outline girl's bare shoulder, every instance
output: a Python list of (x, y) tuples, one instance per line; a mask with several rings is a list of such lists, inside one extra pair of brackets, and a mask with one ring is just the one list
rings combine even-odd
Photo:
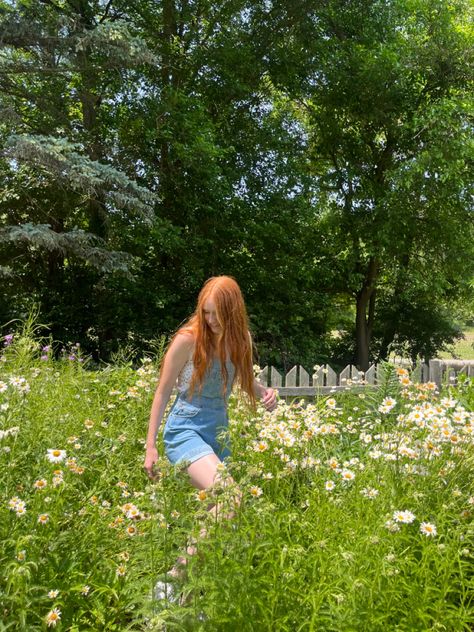
[(183, 329), (178, 332), (175, 337), (173, 341), (173, 346), (177, 349), (185, 349), (190, 350), (194, 346), (195, 338), (194, 333), (189, 329)]

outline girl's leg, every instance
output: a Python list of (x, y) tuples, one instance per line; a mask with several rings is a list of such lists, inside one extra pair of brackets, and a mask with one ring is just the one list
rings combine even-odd
[[(230, 475), (226, 474), (222, 477), (218, 466), (223, 463), (214, 453), (205, 456), (192, 463), (188, 468), (188, 473), (191, 479), (192, 485), (201, 490), (212, 488), (216, 484), (222, 482), (223, 486), (234, 485), (234, 481)], [(239, 490), (235, 489), (233, 503), (239, 506), (241, 497)], [(211, 505), (208, 510), (217, 516), (217, 505)], [(234, 518), (234, 512), (232, 511), (224, 516), (229, 519)]]
[[(214, 453), (205, 456), (199, 459), (188, 466), (187, 470), (191, 480), (192, 485), (198, 489), (202, 490), (211, 488), (214, 484), (218, 476), (218, 466), (221, 462), (219, 458)], [(187, 562), (187, 558), (181, 555), (177, 560), (175, 566), (171, 569), (170, 574), (177, 577), (181, 576), (183, 572), (183, 568)], [(195, 542), (190, 541), (185, 551), (189, 555), (193, 555), (197, 553)], [(200, 533), (200, 537), (205, 537), (206, 533), (204, 527)], [(211, 511), (215, 507), (210, 507)]]
[[(188, 466), (188, 473), (191, 479), (191, 483), (198, 489), (203, 490), (212, 488), (219, 481), (221, 477), (218, 466), (222, 464), (222, 462), (215, 453), (204, 456)], [(197, 553), (195, 541), (189, 544), (186, 550), (188, 555), (193, 555)], [(218, 518), (218, 508), (216, 504), (208, 506), (208, 511)], [(228, 475), (226, 475), (224, 485), (233, 485), (235, 481)], [(240, 504), (240, 493), (236, 490), (233, 501), (236, 505)], [(223, 514), (225, 518), (230, 519), (234, 517), (234, 512), (231, 511), (224, 514), (219, 513), (220, 518)], [(206, 529), (203, 527), (200, 532), (200, 538), (207, 537)], [(186, 564), (186, 558), (180, 557), (177, 564)]]
[[(187, 470), (193, 486), (201, 490), (212, 488), (220, 479), (220, 474), (218, 466), (223, 462), (214, 453), (205, 456), (201, 458), (189, 465)], [(187, 563), (187, 558), (181, 555), (177, 560), (175, 566), (170, 570), (170, 575), (178, 578), (183, 576), (185, 567)], [(191, 556), (197, 554), (196, 541), (189, 541), (186, 551), (187, 556)], [(240, 505), (240, 492), (235, 489), (234, 500), (234, 505)], [(218, 509), (216, 505), (211, 505), (207, 510), (217, 516)], [(234, 481), (230, 476), (226, 475), (224, 484), (234, 485)], [(234, 512), (231, 511), (224, 514), (219, 513), (219, 517), (223, 515), (229, 520), (234, 516)], [(206, 529), (203, 527), (200, 532), (200, 538), (205, 538), (207, 534)]]
[(207, 489), (213, 486), (218, 475), (218, 465), (222, 463), (215, 453), (204, 456), (201, 458), (189, 465), (187, 470), (191, 479), (191, 483), (198, 489)]

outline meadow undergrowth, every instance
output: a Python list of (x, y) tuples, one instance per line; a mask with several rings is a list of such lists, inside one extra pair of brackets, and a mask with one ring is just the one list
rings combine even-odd
[[(474, 460), (474, 384), (466, 380), (439, 393), (433, 384), (413, 384), (406, 371), (387, 368), (387, 382), (379, 390), (360, 388), (310, 402), (279, 403), (275, 412), (249, 412), (234, 393), (231, 404), (228, 439), (232, 443), (233, 457), (221, 474), (222, 482), (215, 490), (199, 494), (189, 485), (186, 474), (161, 460), (159, 481), (150, 482), (143, 473), (144, 441), (157, 372), (156, 362), (146, 358), (137, 369), (128, 363), (92, 370), (76, 346), (54, 361), (50, 344), (25, 333), (5, 338), (0, 365), (0, 533), (0, 631), (67, 630), (76, 632), (116, 630), (357, 631), (473, 630), (474, 622), (474, 493), (472, 475)], [(182, 603), (151, 599), (156, 577), (171, 567), (191, 536), (197, 537), (204, 525), (208, 535), (198, 543), (199, 554), (189, 559)], [(233, 520), (215, 518), (206, 510), (210, 503), (217, 503), (218, 513), (227, 513), (237, 490), (225, 478), (231, 475), (243, 497)]]

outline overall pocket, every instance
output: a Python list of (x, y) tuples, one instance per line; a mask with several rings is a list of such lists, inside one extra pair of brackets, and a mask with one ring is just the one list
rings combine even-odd
[(198, 413), (199, 413), (201, 409), (183, 400), (179, 400), (173, 408), (171, 412), (171, 416), (182, 417), (186, 418), (189, 417), (194, 417)]

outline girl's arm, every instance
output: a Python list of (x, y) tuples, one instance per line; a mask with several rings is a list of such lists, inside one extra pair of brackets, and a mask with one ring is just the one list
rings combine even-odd
[[(272, 411), (276, 407), (277, 403), (277, 391), (269, 387), (263, 386), (255, 377), (254, 382), (254, 390), (256, 394), (257, 398), (261, 399), (264, 406), (267, 410)], [(253, 340), (250, 332), (248, 332), (250, 341), (251, 349), (255, 349), (254, 348)]]
[(158, 459), (158, 455), (156, 447), (156, 439), (164, 414), (167, 405), (179, 374), (181, 370), (188, 360), (193, 346), (194, 340), (191, 334), (177, 334), (166, 354), (163, 364), (157, 388), (155, 392), (150, 414), (146, 444), (146, 452), (144, 468), (148, 475), (153, 478), (155, 476), (154, 465)]
[(274, 410), (277, 404), (277, 397), (276, 399), (277, 391), (270, 387), (266, 387), (259, 383), (255, 377), (254, 382), (254, 388), (257, 395), (262, 401), (265, 408), (270, 411)]

